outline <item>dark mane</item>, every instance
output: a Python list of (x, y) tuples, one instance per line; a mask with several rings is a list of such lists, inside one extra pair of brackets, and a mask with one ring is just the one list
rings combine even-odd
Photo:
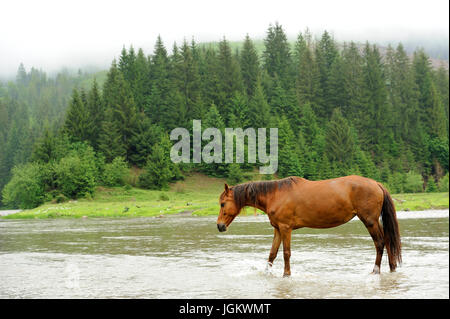
[(233, 192), (233, 197), (238, 210), (239, 211), (244, 207), (246, 203), (251, 203), (258, 204), (258, 195), (264, 195), (269, 194), (273, 192), (278, 189), (281, 189), (287, 187), (291, 187), (293, 182), (294, 183), (298, 182), (296, 177), (288, 177), (283, 179), (272, 181), (265, 181), (249, 182), (237, 185), (232, 187), (231, 189)]

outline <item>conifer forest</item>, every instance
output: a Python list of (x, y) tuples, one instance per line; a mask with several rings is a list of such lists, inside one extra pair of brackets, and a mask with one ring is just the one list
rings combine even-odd
[(337, 42), (330, 33), (312, 34), (307, 30), (289, 40), (282, 26), (276, 22), (267, 28), (263, 41), (247, 37), (240, 42), (230, 42), (224, 37), (213, 43), (200, 43), (192, 39), (166, 47), (161, 36), (157, 38), (152, 53), (133, 47), (123, 47), (106, 72), (98, 74), (62, 71), (51, 77), (43, 71), (19, 65), (15, 80), (0, 83), (0, 174), (1, 206), (15, 208), (33, 208), (51, 199), (90, 197), (97, 186), (130, 186), (151, 189), (164, 189), (190, 172), (226, 178), (232, 185), (255, 177), (259, 163), (172, 163), (169, 154), (174, 141), (168, 138), (172, 129), (180, 127), (192, 130), (192, 120), (202, 120), (202, 127), (229, 128), (279, 128), (278, 172), (274, 175), (258, 175), (257, 179), (271, 179), (297, 175), (313, 181), (354, 174), (373, 178), (383, 183), (393, 193), (448, 191), (449, 165), (449, 74), (447, 65), (434, 66), (426, 51), (420, 48), (408, 53), (401, 43), (384, 47), (372, 43)]

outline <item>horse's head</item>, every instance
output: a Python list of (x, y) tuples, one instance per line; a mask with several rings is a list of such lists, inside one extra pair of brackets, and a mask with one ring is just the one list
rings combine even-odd
[(225, 184), (225, 190), (221, 195), (219, 199), (220, 208), (220, 212), (217, 221), (217, 227), (220, 232), (226, 231), (227, 228), (238, 214), (239, 214), (240, 210), (237, 206), (233, 196), (233, 192), (232, 188)]

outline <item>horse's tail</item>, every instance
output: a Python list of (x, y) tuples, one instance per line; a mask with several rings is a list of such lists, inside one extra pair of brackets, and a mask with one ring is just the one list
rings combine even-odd
[(397, 264), (401, 264), (402, 260), (401, 253), (401, 242), (399, 228), (397, 219), (396, 212), (393, 201), (389, 193), (385, 187), (378, 182), (379, 187), (382, 189), (384, 197), (381, 214), (382, 220), (385, 243), (388, 255), (390, 270), (395, 271)]

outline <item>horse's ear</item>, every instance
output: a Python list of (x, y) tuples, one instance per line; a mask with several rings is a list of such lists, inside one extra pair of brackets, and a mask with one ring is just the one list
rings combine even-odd
[(229, 187), (227, 183), (225, 183), (224, 187), (225, 185), (225, 192), (228, 192), (229, 191)]

